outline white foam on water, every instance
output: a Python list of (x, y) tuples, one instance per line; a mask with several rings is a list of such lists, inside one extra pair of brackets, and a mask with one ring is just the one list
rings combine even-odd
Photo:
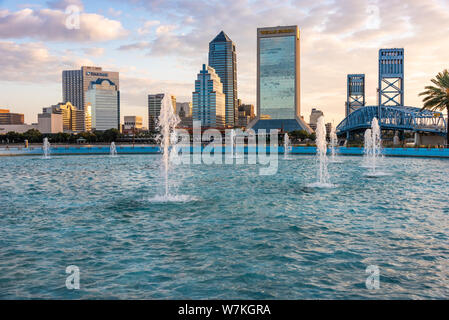
[(146, 200), (150, 202), (151, 203), (185, 203), (194, 201), (198, 201), (199, 199), (195, 197), (187, 195), (158, 195), (154, 197)]
[(336, 188), (337, 186), (337, 185), (329, 183), (326, 183), (317, 182), (309, 184), (308, 183), (307, 187), (312, 188), (317, 188), (321, 189), (330, 188)]

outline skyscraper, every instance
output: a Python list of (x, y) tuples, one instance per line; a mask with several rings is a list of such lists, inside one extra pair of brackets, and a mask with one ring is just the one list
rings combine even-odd
[[(148, 114), (149, 130), (153, 130), (152, 131), (156, 130), (157, 125), (157, 121), (160, 115), (162, 101), (165, 95), (164, 93), (161, 93), (157, 94), (152, 94), (148, 95)], [(173, 107), (175, 112), (176, 112), (176, 98), (174, 95), (170, 95)]]
[(226, 119), (226, 108), (225, 95), (223, 92), (223, 86), (218, 75), (212, 67), (203, 64), (203, 67), (199, 74), (195, 83), (195, 90), (192, 94), (193, 100), (192, 115), (193, 121), (201, 121), (201, 125), (204, 127), (211, 127), (220, 128), (225, 127)]
[(286, 26), (282, 27), (257, 28), (257, 118), (248, 126), (256, 131), (260, 129), (277, 129), (285, 131), (306, 130), (311, 134), (312, 130), (300, 116), (300, 35), (298, 26)]
[(86, 106), (85, 96), (92, 82), (96, 81), (99, 79), (108, 79), (113, 82), (119, 92), (119, 72), (103, 71), (101, 67), (94, 67), (84, 66), (79, 70), (66, 70), (62, 72), (63, 103), (70, 102), (79, 109), (84, 110)]
[(214, 68), (220, 79), (223, 86), (223, 92), (226, 96), (226, 125), (230, 126), (234, 126), (237, 121), (238, 116), (237, 91), (237, 78), (236, 55), (235, 45), (229, 37), (222, 31), (209, 43), (209, 61), (208, 63), (210, 67)]
[(85, 97), (86, 105), (91, 107), (91, 124), (92, 130), (104, 131), (110, 129), (120, 129), (120, 93), (117, 86), (110, 79), (98, 79), (91, 83)]

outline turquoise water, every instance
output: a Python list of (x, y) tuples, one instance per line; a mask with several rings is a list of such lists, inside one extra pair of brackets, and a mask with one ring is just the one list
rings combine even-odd
[[(342, 157), (342, 163), (329, 163), (330, 178), (336, 188), (322, 189), (309, 187), (316, 179), (316, 162), (313, 156), (289, 156), (294, 160), (285, 160), (280, 156), (278, 174), (271, 176), (260, 176), (257, 165), (180, 165), (171, 177), (177, 186), (175, 194), (184, 196), (185, 202), (159, 203), (156, 197), (164, 192), (160, 169), (160, 155), (120, 155), (115, 158), (99, 156), (54, 156), (47, 161), (38, 157), (7, 157), (0, 160), (0, 298), (100, 299), (107, 298), (154, 299), (298, 299), (449, 298), (449, 160), (434, 159), (384, 158), (380, 169), (385, 175), (374, 178), (367, 176), (361, 157)], [(67, 275), (65, 270), (70, 264), (80, 267), (80, 290), (68, 290), (65, 285)], [(380, 289), (368, 290), (365, 284), (368, 275), (365, 271), (370, 264), (380, 268)]]

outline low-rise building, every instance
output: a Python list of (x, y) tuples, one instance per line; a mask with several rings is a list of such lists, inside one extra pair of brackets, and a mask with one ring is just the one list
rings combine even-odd
[(9, 109), (0, 109), (0, 125), (20, 125), (24, 124), (24, 116), (23, 114), (15, 113), (11, 113)]
[(138, 132), (143, 130), (143, 121), (142, 117), (138, 116), (125, 116), (124, 119), (124, 123), (122, 132), (125, 134), (134, 134)]
[(61, 103), (52, 106), (48, 108), (43, 108), (43, 113), (51, 113), (62, 114), (63, 118), (63, 130), (68, 133), (81, 132), (85, 131), (85, 114), (83, 110), (79, 109), (74, 106), (69, 102), (65, 103)]
[(29, 125), (29, 124), (8, 125), (1, 125), (0, 123), (0, 134), (6, 134), (9, 132), (24, 133), (32, 129), (38, 129), (38, 125), (36, 124)]
[(41, 133), (46, 134), (50, 134), (63, 132), (64, 131), (63, 126), (63, 116), (61, 113), (43, 112), (45, 113), (38, 114), (38, 129)]

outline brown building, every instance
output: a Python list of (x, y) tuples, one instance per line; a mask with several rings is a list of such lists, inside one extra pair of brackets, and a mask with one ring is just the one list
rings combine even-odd
[(19, 125), (24, 124), (24, 115), (22, 114), (14, 113), (10, 113), (10, 110), (6, 109), (0, 109), (0, 124), (3, 125)]
[(238, 108), (238, 121), (237, 126), (240, 127), (247, 127), (250, 122), (255, 118), (254, 107), (254, 105), (250, 104), (240, 104)]

